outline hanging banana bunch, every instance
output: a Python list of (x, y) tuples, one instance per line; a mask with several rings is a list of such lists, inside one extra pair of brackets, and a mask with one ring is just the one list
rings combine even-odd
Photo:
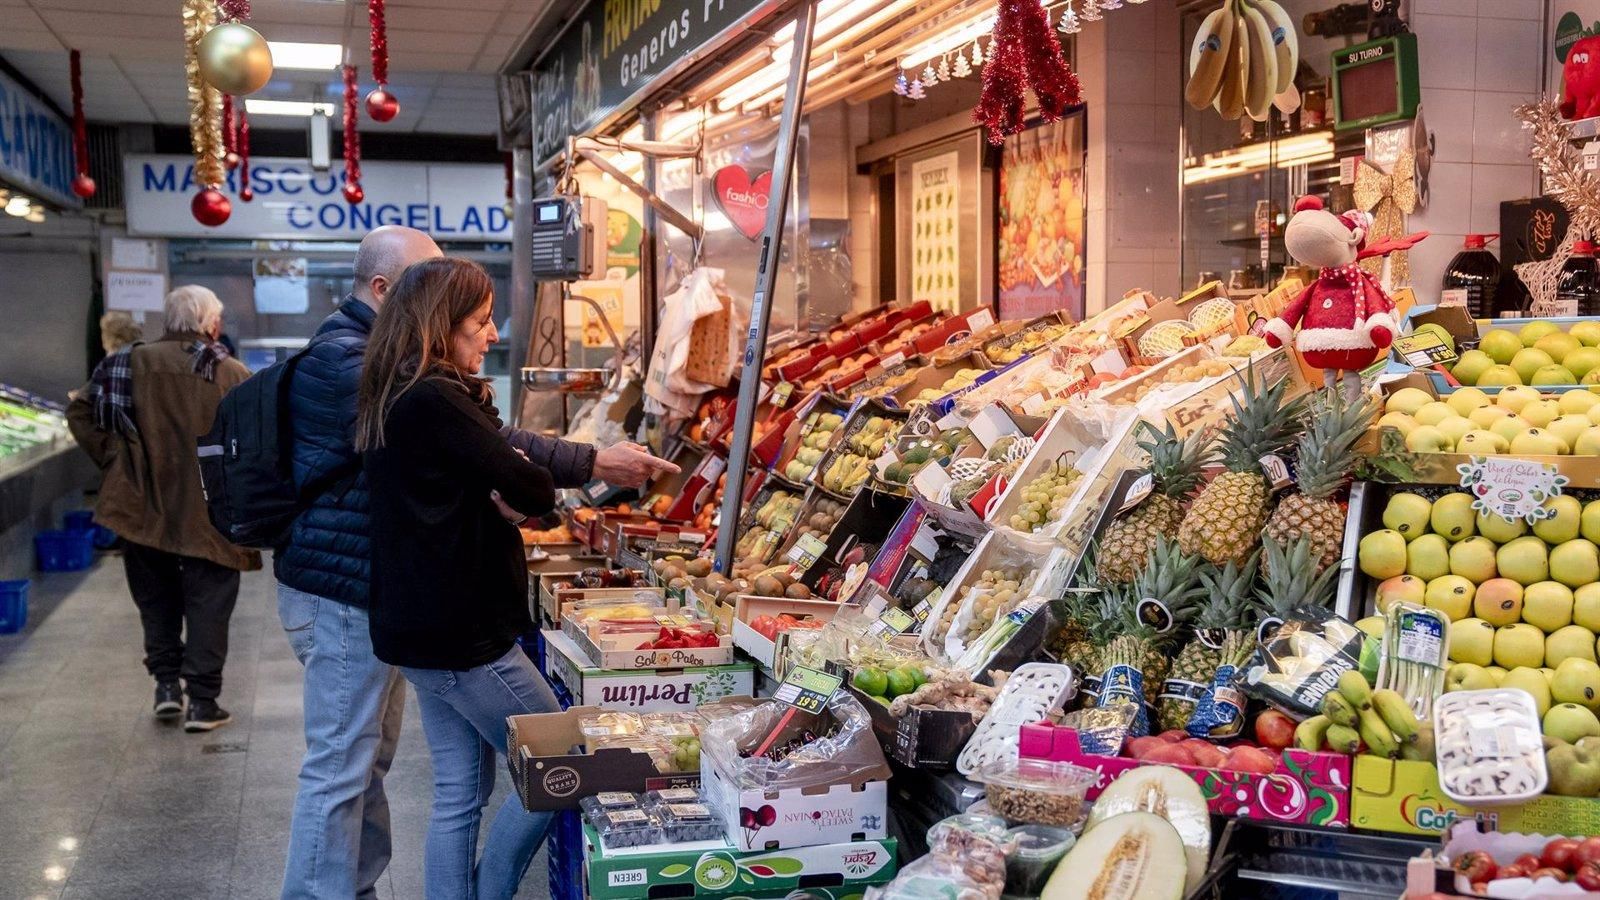
[(1298, 64), (1298, 45), (1293, 23), (1281, 6), (1273, 0), (1227, 0), (1203, 20), (1191, 50), (1185, 100), (1196, 110), (1211, 104), (1224, 119), (1236, 120), (1245, 115), (1256, 121), (1264, 121), (1274, 105), (1286, 116), (1300, 106), (1300, 97), (1293, 83)]

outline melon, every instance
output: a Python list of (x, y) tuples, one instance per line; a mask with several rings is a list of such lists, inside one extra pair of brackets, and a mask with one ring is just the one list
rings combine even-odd
[(1187, 856), (1186, 890), (1193, 890), (1204, 876), (1210, 858), (1211, 824), (1207, 802), (1197, 783), (1188, 774), (1169, 766), (1146, 766), (1128, 770), (1110, 784), (1095, 802), (1085, 826), (1092, 829), (1098, 822), (1132, 811), (1152, 813), (1165, 819), (1176, 829), (1185, 847)]
[(1181, 900), (1185, 894), (1183, 871), (1185, 846), (1176, 829), (1161, 816), (1145, 812), (1124, 812), (1089, 826), (1056, 868), (1040, 896), (1040, 900)]

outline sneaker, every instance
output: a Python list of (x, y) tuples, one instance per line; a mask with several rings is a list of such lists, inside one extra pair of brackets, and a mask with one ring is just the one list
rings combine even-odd
[(183, 711), (183, 694), (179, 682), (158, 682), (154, 696), (154, 715), (159, 719), (170, 719), (179, 716)]
[(191, 698), (184, 722), (184, 730), (188, 732), (200, 732), (213, 730), (231, 721), (231, 714), (219, 706), (213, 699)]

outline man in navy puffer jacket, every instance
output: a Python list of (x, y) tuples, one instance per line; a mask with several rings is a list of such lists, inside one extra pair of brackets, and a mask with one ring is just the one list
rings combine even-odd
[[(280, 618), (295, 655), (304, 667), (304, 708), (307, 751), (299, 776), (283, 892), (283, 898), (371, 897), (390, 856), (390, 823), (382, 781), (392, 763), (404, 708), (403, 678), (374, 656), (368, 630), (371, 525), (367, 484), (352, 444), (358, 392), (367, 340), (379, 306), (408, 264), (443, 255), (433, 240), (420, 230), (387, 225), (368, 234), (356, 252), (354, 292), (319, 327), (310, 350), (296, 368), (290, 390), (294, 477), (300, 488), (333, 472), (352, 472), (323, 493), (293, 524), (287, 544), (275, 552)], [(676, 468), (627, 443), (596, 452), (594, 447), (507, 429), (508, 440), (532, 461), (549, 469), (557, 487), (577, 487), (597, 476), (617, 485), (639, 486), (658, 470)]]

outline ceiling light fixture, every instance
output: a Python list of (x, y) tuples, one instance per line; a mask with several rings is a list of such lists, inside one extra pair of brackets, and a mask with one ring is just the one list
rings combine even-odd
[(344, 48), (338, 44), (277, 41), (268, 41), (274, 68), (281, 69), (312, 70), (330, 70), (339, 67), (343, 56)]
[(275, 100), (246, 98), (246, 112), (252, 115), (298, 117), (308, 117), (316, 113), (320, 113), (331, 116), (335, 110), (333, 104), (317, 102)]

